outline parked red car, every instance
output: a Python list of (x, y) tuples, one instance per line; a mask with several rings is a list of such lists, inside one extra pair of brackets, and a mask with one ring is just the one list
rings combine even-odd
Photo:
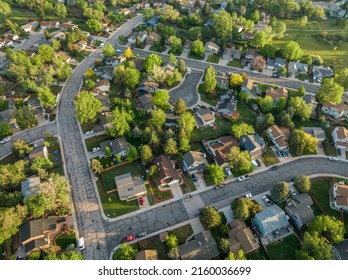
[(144, 205), (144, 201), (143, 197), (140, 197), (139, 200), (140, 205)]
[(131, 241), (135, 239), (135, 235), (130, 235), (126, 237), (126, 241)]

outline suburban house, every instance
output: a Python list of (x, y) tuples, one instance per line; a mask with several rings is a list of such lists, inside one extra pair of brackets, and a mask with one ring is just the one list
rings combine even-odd
[(218, 247), (214, 239), (209, 230), (204, 231), (194, 235), (194, 239), (182, 245), (178, 246), (178, 250), (179, 256), (181, 260), (208, 260), (216, 257), (220, 255)]
[(223, 52), (222, 57), (223, 59), (228, 61), (231, 60), (231, 48), (228, 48), (226, 47)]
[(294, 223), (297, 228), (300, 229), (304, 226), (306, 226), (310, 224), (313, 220), (315, 216), (311, 207), (313, 205), (313, 201), (311, 197), (306, 193), (300, 193), (287, 200), (285, 211), (286, 213)]
[(179, 127), (178, 122), (179, 116), (172, 113), (167, 113), (166, 111), (166, 116), (165, 127), (167, 128), (171, 128), (175, 129)]
[(249, 253), (259, 248), (259, 244), (255, 241), (255, 238), (250, 228), (246, 226), (246, 224), (242, 221), (235, 219), (229, 224), (231, 229), (230, 229), (228, 233), (230, 244), (230, 251), (236, 255), (238, 254), (239, 250), (241, 250), (242, 249), (245, 254)]
[(110, 145), (112, 149), (112, 154), (115, 156), (127, 157), (129, 148), (131, 146), (126, 140), (124, 137), (125, 136), (123, 136), (110, 141)]
[(125, 201), (124, 200), (128, 201), (136, 199), (139, 197), (146, 195), (146, 189), (144, 181), (140, 178), (133, 177), (131, 173), (129, 172), (115, 177), (115, 181), (117, 189), (118, 194), (121, 201)]
[(147, 250), (140, 251), (136, 254), (135, 259), (136, 260), (158, 260), (158, 253), (156, 249), (145, 249)]
[(71, 61), (71, 57), (62, 51), (60, 51), (57, 53), (58, 54), (56, 55), (62, 59), (67, 63), (69, 63)]
[(272, 70), (274, 70), (276, 68), (275, 63), (275, 58), (268, 58), (266, 64), (266, 68)]
[(101, 93), (102, 93), (102, 94), (107, 92), (110, 91), (110, 84), (109, 80), (105, 79), (99, 81), (98, 82), (97, 80), (95, 88)]
[(102, 71), (101, 77), (104, 79), (106, 79), (110, 81), (113, 79), (114, 71), (114, 67), (112, 66), (106, 66), (102, 68), (103, 73)]
[(66, 34), (63, 32), (56, 32), (58, 33), (54, 33), (49, 40), (50, 41), (54, 39), (59, 40), (64, 40), (66, 38)]
[(315, 117), (316, 115), (316, 108), (318, 104), (318, 102), (316, 100), (315, 96), (314, 96), (310, 94), (306, 94), (303, 96), (303, 100), (304, 100), (306, 104), (311, 104), (312, 108), (312, 116)]
[(19, 38), (20, 37), (16, 34), (8, 33), (6, 35), (7, 39), (14, 41), (17, 41)]
[(49, 247), (50, 241), (50, 235), (55, 232), (56, 232), (57, 228), (56, 224), (57, 216), (50, 216), (49, 218), (43, 219), (32, 220), (25, 223), (20, 226), (19, 235), (20, 244), (24, 246), (24, 250), (27, 255), (34, 250), (44, 249)]
[(288, 220), (285, 213), (278, 205), (274, 204), (268, 207), (267, 207), (262, 211), (256, 214), (253, 220), (254, 224), (257, 226), (259, 231), (263, 237), (267, 237), (266, 236), (271, 234), (276, 233), (282, 229), (287, 227), (289, 224)]
[(242, 38), (243, 40), (247, 40), (250, 41), (248, 40), (253, 40), (255, 35), (255, 33), (248, 31), (246, 31), (242, 33)]
[(202, 143), (207, 152), (208, 153), (213, 156), (216, 163), (220, 166), (224, 167), (228, 167), (230, 165), (226, 156), (230, 151), (232, 147), (238, 146), (238, 143), (236, 139), (235, 139), (231, 136), (225, 136), (218, 139), (206, 141), (207, 140), (202, 140)]
[(135, 58), (133, 61), (135, 65), (135, 67), (138, 71), (142, 71), (144, 66), (145, 60), (145, 59), (138, 57), (140, 58)]
[(269, 135), (272, 139), (272, 141), (278, 150), (287, 150), (288, 148), (288, 142), (290, 134), (290, 133), (289, 129), (284, 127), (280, 127), (276, 125), (273, 125), (268, 128), (268, 133)]
[(29, 160), (32, 161), (37, 157), (44, 157), (48, 158), (48, 151), (46, 146), (41, 146), (34, 148), (29, 154)]
[(253, 49), (248, 49), (245, 55), (245, 58), (247, 62), (251, 62), (257, 55), (256, 51)]
[(146, 40), (146, 44), (150, 44), (151, 45), (155, 43), (156, 42), (161, 40), (161, 36), (158, 33), (154, 32), (150, 32), (147, 37)]
[[(346, 10), (341, 9), (339, 1), (338, 3), (330, 3), (327, 8), (328, 11), (329, 9), (330, 15), (331, 17), (338, 18), (343, 18), (345, 16), (346, 12)], [(345, 2), (346, 1), (342, 1), (341, 4), (344, 4)]]
[(197, 128), (206, 127), (213, 127), (215, 124), (215, 117), (213, 112), (207, 109), (201, 109), (197, 111), (194, 116), (196, 122), (196, 126)]
[(233, 116), (238, 117), (237, 106), (237, 100), (235, 96), (228, 96), (228, 98), (224, 98), (219, 104), (217, 108), (218, 112), (225, 117), (227, 116), (228, 118)]
[(250, 155), (252, 160), (262, 157), (262, 152), (265, 147), (265, 142), (263, 138), (257, 134), (252, 134), (254, 135), (247, 135), (242, 137), (240, 141), (240, 145), (242, 149), (248, 151)]
[(188, 40), (187, 39), (184, 45), (184, 48), (189, 49), (191, 49), (193, 42), (194, 41)]
[(25, 181), (21, 183), (21, 192), (24, 199), (32, 195), (40, 193), (40, 191), (39, 187), (41, 183), (41, 181), (40, 177), (36, 177), (28, 177)]
[(338, 126), (333, 130), (332, 134), (334, 143), (335, 143), (335, 147), (339, 149), (348, 150), (348, 129), (342, 126)]
[(60, 26), (60, 25), (59, 21), (44, 21), (40, 22), (40, 25), (41, 29), (59, 28)]
[(190, 151), (183, 155), (183, 163), (184, 171), (186, 171), (190, 174), (192, 174), (205, 171), (208, 165), (208, 162), (206, 158), (206, 155), (199, 151)]
[(106, 65), (115, 67), (119, 64), (125, 61), (127, 59), (123, 56), (118, 56), (120, 57), (107, 57), (103, 60)]
[(211, 26), (210, 27), (214, 26), (214, 19), (213, 18), (209, 18), (204, 24), (205, 27)]
[(22, 25), (21, 26), (25, 32), (29, 32), (34, 30), (35, 29), (39, 27), (39, 22), (35, 21), (33, 21), (26, 24)]
[(305, 133), (309, 134), (314, 137), (318, 140), (318, 145), (319, 147), (326, 138), (326, 135), (324, 130), (322, 128), (318, 127), (304, 127), (303, 129)]
[(337, 209), (341, 209), (346, 212), (348, 212), (348, 185), (341, 182), (337, 183), (335, 183), (333, 189), (334, 204)]
[(125, 16), (129, 15), (131, 12), (131, 10), (127, 8), (122, 8), (121, 11)]
[(334, 76), (334, 72), (330, 67), (326, 66), (314, 66), (312, 70), (312, 76), (315, 81), (320, 82), (325, 78), (329, 78)]
[(152, 17), (145, 22), (145, 25), (149, 27), (155, 28), (159, 22), (160, 20), (161, 19), (157, 16), (154, 16)]
[(288, 90), (284, 87), (280, 87), (276, 90), (273, 89), (273, 87), (268, 87), (266, 90), (266, 96), (270, 96), (274, 101), (276, 104), (281, 97), (285, 98), (287, 101), (288, 95)]
[(281, 68), (286, 66), (286, 59), (281, 58), (277, 57), (276, 56), (275, 61), (274, 63), (275, 67)]
[(304, 74), (308, 73), (308, 68), (309, 70), (308, 64), (301, 63), (297, 61), (297, 62), (290, 61), (288, 65), (288, 73), (293, 74), (295, 75), (300, 73)]
[(174, 71), (174, 70), (176, 66), (176, 64), (172, 62), (168, 62), (164, 68), (170, 70), (170, 71)]
[(244, 80), (241, 86), (241, 92), (246, 93), (251, 93), (251, 92), (253, 88), (253, 83), (254, 81), (248, 78)]
[(241, 50), (237, 49), (231, 49), (231, 58), (234, 60), (240, 60), (242, 55), (242, 54)]
[(171, 186), (170, 185), (181, 182), (181, 177), (179, 173), (175, 169), (175, 163), (173, 163), (166, 155), (157, 156), (154, 162), (155, 164), (159, 169), (159, 170), (157, 178), (155, 178), (155, 181), (157, 185), (163, 187), (167, 185)]
[(146, 31), (143, 31), (139, 32), (135, 32), (127, 39), (128, 43), (133, 44), (135, 44), (137, 41), (138, 39), (140, 42), (144, 42), (146, 40), (147, 36), (147, 32)]
[(79, 25), (74, 24), (70, 22), (64, 22), (60, 24), (60, 28), (64, 30), (68, 30), (69, 29), (74, 30), (79, 27), (77, 26)]
[(159, 85), (158, 83), (146, 80), (143, 81), (143, 82), (139, 84), (139, 85), (136, 89), (136, 91), (140, 94), (152, 93), (158, 90)]
[(331, 116), (332, 117), (337, 120), (344, 117), (348, 117), (348, 105), (344, 104), (345, 103), (337, 104), (329, 102), (325, 102), (322, 107), (322, 111), (326, 114)]
[(153, 109), (152, 99), (152, 95), (150, 94), (144, 94), (139, 97), (138, 96), (139, 105), (139, 109), (143, 109), (148, 113), (150, 113)]
[(216, 44), (212, 42), (207, 42), (205, 45), (205, 51), (208, 52), (212, 52), (214, 54), (218, 54), (220, 50), (220, 47)]
[(226, 74), (222, 73), (218, 73), (216, 76), (217, 86), (219, 89), (227, 90), (229, 85), (229, 78)]
[(99, 117), (100, 121), (100, 123), (104, 128), (105, 129), (110, 128), (112, 125), (113, 113), (110, 111), (106, 111), (108, 112), (102, 112)]

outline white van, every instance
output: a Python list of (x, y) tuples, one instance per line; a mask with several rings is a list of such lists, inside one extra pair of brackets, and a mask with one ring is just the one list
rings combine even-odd
[(80, 239), (79, 237), (78, 243), (78, 247), (80, 251), (84, 250), (85, 248), (84, 243), (84, 239), (82, 236)]

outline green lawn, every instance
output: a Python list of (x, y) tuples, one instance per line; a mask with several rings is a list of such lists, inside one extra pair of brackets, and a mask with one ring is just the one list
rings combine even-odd
[(1, 160), (0, 159), (0, 164), (12, 164), (20, 160), (20, 156), (19, 158), (18, 155), (14, 152), (5, 157)]
[(173, 230), (169, 232), (169, 234), (174, 233), (177, 238), (178, 238), (179, 245), (185, 244), (186, 241), (188, 237), (189, 237), (193, 234), (193, 230), (190, 223), (186, 225), (182, 226)]
[(88, 151), (93, 149), (94, 147), (98, 147), (100, 143), (109, 139), (110, 139), (108, 135), (104, 134), (102, 135), (94, 136), (89, 138), (85, 140), (85, 143)]
[(203, 177), (206, 184), (208, 186), (214, 185), (209, 176), (208, 172), (204, 172), (204, 176)]
[(272, 260), (296, 260), (295, 256), (296, 250), (300, 249), (300, 243), (299, 241), (293, 233), (292, 235), (288, 236), (281, 240), (268, 245), (266, 248)]
[(159, 190), (159, 188), (153, 183), (155, 182), (150, 181), (150, 186), (156, 203), (160, 202), (165, 201), (173, 197), (173, 195), (169, 187), (168, 190)]
[(233, 61), (229, 61), (227, 65), (231, 67), (241, 68), (242, 69), (243, 67), (240, 62), (239, 60), (231, 60)]
[[(336, 69), (345, 67), (348, 63), (348, 42), (341, 42), (337, 45), (330, 45), (327, 43), (318, 41), (315, 37), (316, 34), (320, 33), (320, 31), (308, 31), (288, 30), (292, 28), (299, 29), (299, 24), (297, 20), (283, 20), (287, 25), (287, 30), (284, 37), (280, 39), (274, 39), (271, 44), (282, 49), (287, 42), (291, 41), (295, 41), (299, 44), (303, 51), (305, 56), (306, 54), (313, 55), (320, 55), (324, 60), (324, 65), (333, 65)], [(326, 21), (311, 22), (308, 26), (302, 29), (311, 30), (329, 30), (333, 29), (338, 31), (329, 32), (327, 33), (334, 34), (340, 34), (347, 33), (347, 31), (343, 31), (343, 27), (335, 26), (336, 19), (329, 19)]]
[(230, 122), (223, 118), (219, 117), (215, 117), (215, 126), (210, 128), (201, 128), (199, 129), (195, 128), (192, 133), (191, 141), (194, 142), (202, 140), (208, 140), (206, 139), (216, 138), (222, 135), (225, 135), (229, 133), (231, 127)]
[(156, 249), (158, 253), (158, 259), (161, 260), (169, 260), (168, 255), (168, 249), (165, 243), (166, 242), (161, 242), (158, 235), (153, 237), (152, 237), (145, 240), (146, 243), (144, 245), (142, 249), (142, 250), (147, 249)]
[(201, 57), (200, 57), (195, 54), (191, 52), (188, 54), (188, 58), (193, 59), (200, 60), (203, 58)]
[(202, 101), (214, 106), (217, 105), (218, 100), (218, 96), (215, 92), (213, 93), (205, 93), (203, 90), (203, 84), (200, 84), (198, 87), (198, 92), (200, 93)]
[(216, 64), (219, 63), (220, 59), (221, 59), (221, 55), (212, 54), (208, 56), (207, 61), (207, 62), (216, 63)]
[(58, 235), (55, 239), (55, 244), (59, 246), (63, 250), (65, 250), (69, 245), (74, 244), (75, 248), (76, 246), (76, 238), (75, 233), (76, 232), (72, 231), (68, 233), (63, 233)]
[(5, 100), (0, 100), (0, 112), (4, 111), (8, 109), (9, 109), (9, 101)]
[(134, 162), (116, 166), (106, 171), (102, 172), (101, 176), (106, 190), (111, 190), (115, 188), (116, 188), (115, 179), (115, 177), (126, 173), (131, 172), (132, 176), (140, 176), (144, 178), (145, 178), (145, 173), (140, 161), (134, 161)]
[(250, 109), (248, 105), (244, 103), (239, 101), (237, 104), (237, 110), (240, 116), (240, 119), (243, 121), (252, 125), (255, 123), (256, 113)]
[(333, 156), (335, 157), (337, 156), (336, 147), (335, 149), (334, 145), (330, 144), (330, 143), (327, 139), (323, 141), (322, 144), (325, 154), (325, 155), (329, 156)]
[(262, 246), (258, 249), (258, 250), (246, 255), (247, 259), (250, 260), (269, 260), (269, 255), (268, 257), (267, 253)]
[(126, 201), (122, 201), (120, 200), (117, 192), (114, 192), (107, 194), (103, 184), (100, 177), (98, 178), (97, 185), (98, 189), (103, 209), (106, 216), (110, 218), (114, 218), (128, 213), (133, 212), (139, 209), (139, 204), (137, 200), (133, 200), (128, 202)]
[(278, 158), (276, 156), (272, 150), (271, 150), (268, 146), (263, 153), (262, 160), (266, 166), (270, 166), (275, 164), (279, 162)]
[(186, 172), (183, 173), (188, 186), (190, 190), (190, 192), (196, 191), (196, 188), (193, 181), (191, 175)]
[(152, 194), (151, 189), (149, 183), (146, 183), (147, 196), (150, 206), (151, 206), (155, 204), (155, 200)]
[(164, 50), (163, 46), (159, 45), (152, 45), (149, 49), (149, 50), (157, 52), (162, 53)]
[(191, 150), (194, 151), (199, 151), (201, 152), (206, 153), (206, 151), (203, 146), (201, 142), (199, 141), (197, 142), (191, 143)]
[[(10, 20), (15, 23), (19, 24), (19, 25), (27, 23), (29, 19), (36, 19), (37, 17), (36, 13), (27, 9), (23, 9), (12, 7), (11, 6), (12, 12), (10, 16)], [(5, 22), (5, 17), (0, 17), (0, 24), (6, 23)]]
[(97, 124), (97, 122), (88, 122), (81, 124), (81, 128), (83, 133), (87, 133), (85, 132), (92, 130), (95, 124)]

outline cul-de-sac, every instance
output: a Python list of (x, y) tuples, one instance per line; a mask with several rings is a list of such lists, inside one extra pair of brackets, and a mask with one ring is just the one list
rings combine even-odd
[(348, 260), (348, 1), (265, 0), (0, 0), (0, 259), (11, 260)]

